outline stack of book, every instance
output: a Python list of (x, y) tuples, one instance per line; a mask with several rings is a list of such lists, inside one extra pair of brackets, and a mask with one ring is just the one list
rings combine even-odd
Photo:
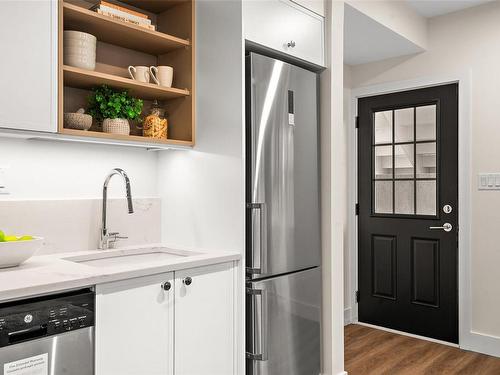
[(90, 9), (100, 14), (106, 16), (125, 22), (129, 23), (152, 30), (155, 30), (155, 26), (151, 22), (151, 21), (147, 15), (137, 11), (133, 10), (105, 1), (101, 0), (95, 5)]

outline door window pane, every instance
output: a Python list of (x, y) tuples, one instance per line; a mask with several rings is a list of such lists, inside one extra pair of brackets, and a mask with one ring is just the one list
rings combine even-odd
[(395, 178), (414, 178), (414, 144), (406, 144), (404, 145), (395, 145)]
[(372, 209), (374, 214), (417, 215), (435, 216), (437, 212), (436, 204), (437, 188), (437, 105), (433, 104), (375, 112), (374, 115), (374, 131), (372, 148), (373, 164), (372, 184), (373, 190), (373, 205)]
[(393, 179), (392, 158), (392, 146), (376, 146), (374, 151), (375, 155), (375, 163), (374, 161), (375, 174), (374, 172), (375, 179)]
[(416, 184), (416, 196), (417, 204), (416, 211), (417, 215), (436, 215), (436, 179), (431, 181), (417, 181)]
[(385, 111), (381, 112), (375, 112), (374, 121), (374, 138), (375, 144), (388, 143), (392, 143), (392, 111)]
[(394, 111), (395, 125), (395, 142), (410, 142), (414, 140), (414, 107), (396, 110)]
[(393, 214), (393, 181), (375, 181), (374, 186), (375, 184), (375, 192), (374, 196), (375, 200), (375, 213), (383, 214), (386, 213)]
[(414, 181), (413, 180), (409, 181), (395, 181), (395, 214), (414, 214)]
[(416, 145), (416, 178), (436, 178), (436, 142), (430, 143), (420, 143)]
[(425, 141), (429, 140), (431, 141), (436, 140), (436, 105), (431, 105), (427, 106), (416, 107), (416, 141)]

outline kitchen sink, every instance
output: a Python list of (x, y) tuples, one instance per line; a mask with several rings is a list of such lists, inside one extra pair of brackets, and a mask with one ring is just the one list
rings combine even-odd
[(66, 260), (95, 267), (104, 267), (130, 265), (136, 265), (146, 263), (162, 262), (166, 260), (172, 260), (195, 255), (199, 255), (198, 253), (175, 250), (169, 248), (157, 247), (152, 248), (133, 249), (121, 250), (104, 250), (100, 253), (64, 258)]

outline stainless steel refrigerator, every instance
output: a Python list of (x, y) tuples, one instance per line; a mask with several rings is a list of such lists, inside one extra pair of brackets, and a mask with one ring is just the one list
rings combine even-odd
[(320, 371), (320, 320), (321, 300), (319, 179), (317, 74), (284, 62), (251, 52), (246, 58), (246, 190), (247, 212), (246, 248), (246, 359), (247, 375), (317, 375)]

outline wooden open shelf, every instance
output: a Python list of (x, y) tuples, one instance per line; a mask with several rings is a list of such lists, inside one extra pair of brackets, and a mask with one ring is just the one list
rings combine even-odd
[(65, 65), (63, 67), (64, 81), (66, 86), (90, 90), (94, 87), (104, 84), (115, 88), (126, 89), (132, 95), (139, 98), (149, 100), (165, 100), (189, 96), (189, 91), (185, 89), (171, 88), (159, 86), (155, 84), (139, 82), (128, 78), (119, 77), (114, 75), (87, 70)]
[(123, 141), (132, 142), (141, 142), (151, 144), (171, 145), (174, 146), (189, 147), (193, 146), (193, 142), (189, 141), (185, 141), (172, 139), (156, 139), (133, 135), (123, 135), (92, 131), (85, 131), (79, 130), (69, 129), (63, 128), (59, 133), (67, 135), (71, 135), (81, 137), (87, 137), (97, 139), (106, 139)]
[[(153, 31), (99, 14), (89, 9), (97, 0), (59, 0), (59, 78), (58, 133), (66, 139), (111, 144), (131, 145), (148, 148), (183, 147), (192, 147), (195, 143), (195, 0), (111, 0), (117, 4), (145, 13), (157, 27), (157, 31)], [(135, 127), (136, 123), (131, 121), (131, 130), (134, 135), (121, 135), (99, 132), (99, 125), (94, 122), (91, 132), (64, 128), (64, 112), (73, 112), (81, 108), (87, 109), (88, 103), (87, 98), (92, 89), (104, 84), (116, 90), (127, 90), (131, 96), (147, 101), (157, 100), (166, 111), (169, 125), (168, 132), (168, 139), (156, 139), (140, 136), (141, 131)], [(63, 59), (64, 53), (63, 30), (74, 30), (93, 34), (97, 39), (96, 71), (92, 71), (71, 66), (65, 65)], [(139, 82), (126, 77), (128, 65), (139, 66), (171, 66), (174, 71), (173, 87), (169, 88), (150, 83)], [(142, 114), (143, 119), (147, 116), (150, 104), (146, 102)]]
[(95, 36), (100, 41), (130, 49), (156, 55), (164, 54), (179, 48), (182, 48), (190, 45), (190, 41), (167, 34), (156, 31), (149, 30), (142, 27), (116, 20), (111, 18), (69, 3), (63, 3), (64, 21), (64, 28), (67, 30), (73, 30), (86, 32)]

